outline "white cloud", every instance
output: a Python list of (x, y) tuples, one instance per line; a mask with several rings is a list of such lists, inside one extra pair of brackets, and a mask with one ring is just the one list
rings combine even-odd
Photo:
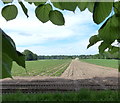
[[(91, 35), (95, 34), (96, 30), (96, 28), (94, 32), (93, 29), (95, 28), (90, 26), (91, 24), (95, 26), (95, 25), (92, 21), (92, 14), (86, 10), (87, 11), (81, 12), (77, 9), (76, 13), (63, 11), (65, 19), (66, 22), (64, 26), (57, 26), (51, 23), (50, 21), (44, 24), (39, 21), (35, 16), (34, 11), (33, 12), (34, 8), (35, 7), (31, 6), (29, 7), (31, 11), (30, 12), (29, 10), (30, 17), (28, 18), (26, 18), (22, 12), (21, 10), (18, 16), (15, 20), (10, 20), (12, 21), (7, 22), (0, 16), (1, 21), (0, 26), (6, 33), (12, 37), (16, 44), (18, 49), (21, 51), (28, 48), (29, 49), (38, 54), (72, 54), (84, 54), (95, 53), (97, 49), (96, 46), (92, 49), (90, 49), (86, 51), (86, 48), (88, 44), (88, 39)], [(74, 38), (78, 38), (78, 40), (73, 42), (74, 43), (69, 43), (61, 44), (58, 42), (57, 47), (55, 47), (52, 45), (48, 47), (49, 46), (43, 46), (40, 44), (49, 44), (49, 42), (56, 40), (64, 40), (68, 38), (72, 38), (72, 36), (74, 41)], [(39, 44), (39, 46), (35, 46), (35, 45), (35, 44)], [(83, 38), (85, 39), (80, 39)], [(26, 46), (29, 45), (28, 47)], [(34, 45), (33, 47), (32, 45)], [(30, 46), (31, 44), (31, 47)], [(24, 47), (25, 46), (27, 47)]]
[(37, 53), (39, 55), (76, 55), (91, 54), (96, 54), (98, 53), (98, 49), (97, 49), (99, 44), (101, 43), (98, 43), (88, 49), (87, 50), (87, 46), (89, 42), (89, 40), (87, 39), (83, 40), (82, 40), (78, 42), (64, 44), (60, 45), (60, 44), (56, 46), (52, 45), (48, 47), (49, 46), (37, 46), (23, 47), (18, 47), (18, 50), (22, 51), (21, 52), (25, 50), (26, 49), (28, 49), (35, 53)]

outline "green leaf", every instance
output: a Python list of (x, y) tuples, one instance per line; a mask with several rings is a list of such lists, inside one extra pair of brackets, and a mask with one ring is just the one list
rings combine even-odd
[(102, 26), (99, 30), (99, 32), (98, 36), (107, 43), (111, 44), (112, 43), (117, 39), (119, 38), (119, 36), (120, 28), (119, 30), (120, 25), (118, 21), (120, 18), (118, 19), (119, 18), (114, 15), (108, 19)]
[(94, 6), (95, 2), (89, 2), (87, 7), (90, 12), (93, 13)]
[[(61, 10), (69, 10), (69, 11), (75, 11), (76, 7), (77, 7), (77, 2), (59, 2), (59, 0), (57, 0), (56, 2), (52, 2), (55, 7), (61, 9)], [(58, 2), (57, 1), (58, 1)]]
[(27, 2), (30, 4), (32, 4), (32, 2)]
[(24, 67), (25, 69), (25, 55), (24, 55), (18, 51), (17, 50), (18, 58), (16, 59), (16, 63), (20, 66)]
[[(114, 15), (109, 19), (111, 19), (110, 22), (112, 27), (117, 28), (120, 30), (120, 17), (116, 16), (118, 15)], [(116, 31), (119, 32), (120, 32), (120, 31)]]
[(0, 29), (0, 35), (3, 35), (1, 36), (0, 36), (2, 40), (2, 62), (3, 60), (2, 65), (2, 78), (11, 77), (11, 73), (12, 63), (13, 61), (17, 61), (15, 62), (20, 66), (21, 66), (25, 68), (25, 56), (19, 52), (17, 50), (16, 52), (16, 47), (14, 41)]
[(62, 8), (66, 10), (75, 11), (77, 4), (76, 2), (61, 2), (59, 3)]
[(108, 43), (102, 42), (99, 47), (99, 53), (101, 54), (108, 48), (109, 48), (110, 45)]
[(45, 4), (47, 5), (40, 5), (36, 8), (35, 12), (36, 16), (40, 21), (44, 23), (48, 21), (49, 21), (49, 12), (52, 10), (52, 6), (49, 4)]
[(88, 2), (78, 2), (78, 4), (77, 4), (79, 9), (82, 11), (83, 11), (87, 8)]
[(30, 4), (34, 3), (33, 2), (32, 0), (23, 0), (26, 2)]
[(2, 52), (7, 54), (11, 59), (12, 57), (12, 60), (16, 60), (18, 57), (17, 53), (16, 52), (16, 48), (14, 43), (12, 39), (2, 31)]
[(114, 11), (119, 18), (120, 16), (120, 1), (116, 1), (118, 2), (114, 2)]
[(14, 1), (12, 0), (0, 0), (5, 4), (12, 3)]
[(61, 7), (60, 2), (52, 2), (55, 7), (60, 9), (63, 10), (65, 10)]
[(28, 10), (22, 2), (19, 2), (19, 3), (21, 6), (23, 11), (27, 17), (29, 17), (28, 14)]
[(37, 6), (45, 4), (45, 2), (34, 2), (34, 5)]
[(106, 18), (107, 17), (108, 17), (111, 12), (113, 4), (113, 2), (96, 2), (94, 7), (93, 14), (93, 19), (95, 23), (99, 24), (105, 20)]
[(100, 41), (100, 37), (99, 39), (98, 35), (95, 35), (93, 36), (89, 39), (90, 44), (89, 42), (89, 45), (86, 47), (88, 48), (95, 44), (99, 41)]
[[(120, 43), (120, 39), (117, 39), (117, 42)], [(120, 38), (120, 37), (119, 36), (119, 38)]]
[(14, 5), (8, 5), (2, 8), (2, 16), (8, 21), (16, 18), (17, 14), (18, 14), (18, 10), (16, 6)]
[(1, 31), (2, 35), (2, 52), (8, 55), (9, 57), (10, 58), (14, 61), (16, 61), (18, 65), (23, 66), (21, 67), (25, 67), (25, 56), (19, 52), (17, 50), (16, 52), (16, 47), (14, 41), (7, 35), (1, 30), (2, 32)]
[(11, 73), (12, 64), (12, 60), (6, 53), (2, 53), (2, 76), (0, 76), (1, 78), (0, 79), (9, 77), (12, 78)]
[(120, 48), (118, 47), (112, 46), (109, 48), (109, 52), (112, 54), (119, 52)]
[(51, 22), (56, 25), (64, 25), (65, 21), (62, 13), (56, 10), (52, 11), (51, 10), (49, 14), (50, 20)]

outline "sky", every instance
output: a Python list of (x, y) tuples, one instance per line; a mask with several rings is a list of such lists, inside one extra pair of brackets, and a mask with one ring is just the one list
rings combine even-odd
[[(94, 23), (92, 17), (92, 13), (90, 13), (86, 8), (86, 10), (82, 12), (81, 12), (77, 7), (75, 12), (67, 11), (65, 10), (61, 12), (63, 13), (65, 20), (65, 25), (61, 26), (59, 26), (52, 24), (49, 20), (47, 23), (43, 23), (37, 19), (34, 12), (35, 8), (35, 6), (34, 5), (30, 5), (26, 3), (25, 4), (28, 9), (29, 18), (26, 17), (23, 12), (19, 5), (15, 3), (16, 6), (18, 7), (19, 13), (16, 19), (8, 21), (6, 21), (0, 14), (0, 28), (7, 34), (15, 41), (16, 47), (18, 51), (22, 52), (26, 49), (28, 49), (35, 53), (39, 55), (73, 55), (96, 54), (98, 53), (98, 49), (99, 43), (87, 49), (87, 45), (89, 44), (89, 38), (92, 36), (97, 34), (97, 30), (98, 30), (100, 26)], [(0, 11), (4, 5), (0, 2)]]

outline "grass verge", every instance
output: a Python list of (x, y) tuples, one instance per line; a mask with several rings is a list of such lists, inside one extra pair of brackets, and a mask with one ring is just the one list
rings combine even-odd
[(113, 101), (111, 102), (116, 101), (115, 103), (117, 103), (118, 102), (120, 98), (118, 98), (118, 91), (105, 90), (101, 91), (97, 91), (82, 89), (78, 92), (72, 92), (58, 93), (60, 92), (56, 93), (44, 93), (30, 94), (26, 94), (18, 92), (19, 93), (9, 94), (5, 94), (2, 96), (2, 100), (5, 101), (15, 101), (13, 102), (18, 101), (55, 101), (59, 102), (57, 101), (61, 102), (64, 101), (62, 102), (67, 101), (89, 101), (89, 103), (93, 103), (95, 101), (101, 101), (100, 103), (104, 102), (105, 101), (110, 101), (108, 102)]
[(118, 60), (108, 59), (82, 59), (79, 61), (88, 62), (89, 63), (98, 65), (108, 67), (114, 68), (118, 69)]

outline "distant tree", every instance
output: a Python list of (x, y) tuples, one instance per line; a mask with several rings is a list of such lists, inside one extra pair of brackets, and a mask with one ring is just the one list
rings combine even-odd
[(26, 61), (37, 60), (37, 54), (35, 54), (29, 50), (24, 50), (23, 54), (25, 55), (25, 59)]
[(33, 60), (37, 60), (38, 58), (37, 54), (33, 54)]

